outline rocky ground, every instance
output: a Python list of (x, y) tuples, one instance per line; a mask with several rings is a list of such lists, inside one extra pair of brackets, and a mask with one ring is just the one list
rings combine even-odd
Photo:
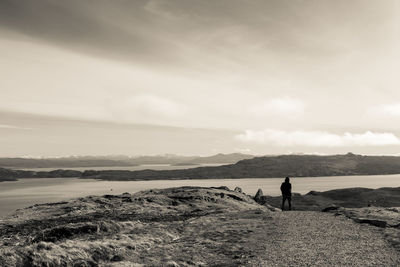
[(282, 212), (266, 204), (260, 205), (244, 193), (223, 188), (180, 187), (160, 190), (150, 190), (133, 194), (91, 196), (64, 202), (37, 205), (23, 209), (0, 221), (0, 266), (345, 266), (400, 266), (400, 251), (388, 234), (387, 230), (400, 231), (395, 219), (383, 227), (355, 220), (360, 215), (365, 217), (378, 215), (371, 211), (356, 209), (351, 210), (332, 207), (325, 212), (313, 211), (300, 211)]
[[(366, 188), (351, 188), (330, 190), (325, 192), (311, 191), (304, 195), (294, 193), (292, 197), (293, 207), (294, 210), (320, 211), (326, 207), (331, 206), (335, 206), (349, 208), (359, 208), (371, 206), (382, 207), (393, 207), (400, 206), (400, 187), (392, 188), (387, 187), (387, 188), (372, 189)], [(260, 196), (259, 203), (265, 203), (280, 208), (281, 204), (281, 196), (274, 197), (270, 196)]]
[(331, 212), (337, 216), (342, 215), (347, 217), (358, 223), (372, 225), (380, 228), (384, 235), (387, 240), (400, 252), (400, 207), (393, 207), (389, 208), (381, 207), (375, 207), (353, 208), (345, 208), (341, 207), (337, 208), (328, 207), (326, 211)]

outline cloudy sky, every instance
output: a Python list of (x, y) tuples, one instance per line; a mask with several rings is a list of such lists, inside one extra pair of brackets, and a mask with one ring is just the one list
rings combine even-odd
[(69, 0), (0, 0), (0, 156), (38, 156), (108, 154), (158, 154), (169, 153), (199, 155), (236, 152), (257, 154), (304, 153), (330, 153), (400, 154), (400, 2), (395, 0), (274, 0), (221, 0), (204, 1), (180, 0)]

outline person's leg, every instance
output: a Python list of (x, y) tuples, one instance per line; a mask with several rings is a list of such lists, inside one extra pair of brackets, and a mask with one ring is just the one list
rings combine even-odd
[(284, 205), (286, 198), (287, 197), (283, 195), (282, 198), (282, 202), (281, 209), (283, 212), (284, 208)]
[(291, 197), (288, 197), (289, 210), (291, 210)]

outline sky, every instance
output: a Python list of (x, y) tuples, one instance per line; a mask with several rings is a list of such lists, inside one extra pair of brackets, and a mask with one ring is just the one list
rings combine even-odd
[(400, 3), (395, 0), (274, 0), (214, 0), (210, 1), (178, 0), (96, 0), (0, 0), (0, 157), (126, 154), (130, 155), (161, 154), (205, 155), (239, 152), (261, 155), (299, 153), (333, 154), (350, 152), (364, 154), (399, 154), (400, 149)]

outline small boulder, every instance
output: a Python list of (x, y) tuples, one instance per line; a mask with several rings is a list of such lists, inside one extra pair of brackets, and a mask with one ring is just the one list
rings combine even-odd
[(323, 212), (329, 212), (334, 210), (338, 210), (339, 208), (339, 207), (335, 205), (331, 205), (331, 206), (326, 207), (321, 210)]
[(110, 261), (115, 262), (123, 261), (124, 259), (125, 258), (121, 255), (114, 255), (110, 260)]
[(316, 191), (310, 191), (305, 195), (319, 195), (320, 193)]
[(262, 189), (258, 189), (258, 190), (254, 198), (255, 201), (258, 202), (260, 201), (263, 196), (263, 192)]
[(269, 210), (275, 212), (280, 212), (283, 211), (279, 208), (274, 207), (268, 204), (264, 203), (263, 206), (264, 206)]
[(242, 189), (240, 187), (236, 187), (234, 190), (234, 192), (241, 193), (243, 193)]
[(373, 219), (363, 218), (354, 218), (353, 220), (359, 223), (363, 223), (372, 225), (378, 227), (383, 228), (387, 227), (387, 222), (382, 220)]

